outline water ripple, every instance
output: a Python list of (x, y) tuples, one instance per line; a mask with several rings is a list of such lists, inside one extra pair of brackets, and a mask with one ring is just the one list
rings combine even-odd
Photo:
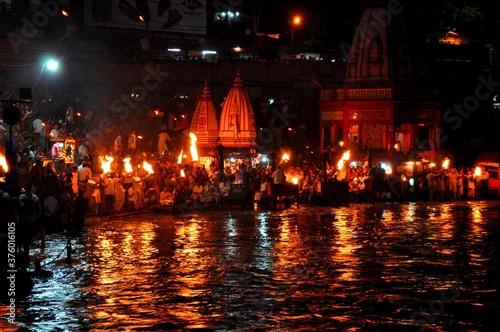
[[(421, 328), (434, 331), (492, 330), (499, 312), (499, 203), (493, 201), (419, 204), (362, 204), (336, 208), (303, 206), (281, 211), (217, 211), (196, 215), (143, 215), (111, 220), (93, 220), (81, 235), (71, 240), (74, 251), (71, 267), (63, 261), (66, 238), (63, 234), (53, 234), (47, 238), (48, 248), (42, 258), (54, 275), (48, 278), (36, 278), (32, 294), (19, 302), (16, 329), (38, 331), (131, 330), (291, 331), (326, 330), (351, 331), (415, 331)], [(0, 329), (11, 327), (4, 319), (0, 324)], [(3, 308), (0, 314), (6, 318), (7, 309)]]

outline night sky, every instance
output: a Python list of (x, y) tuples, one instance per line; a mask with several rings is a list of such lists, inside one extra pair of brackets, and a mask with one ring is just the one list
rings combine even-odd
[(295, 15), (300, 15), (303, 19), (303, 24), (302, 28), (306, 30), (316, 30), (316, 35), (325, 34), (338, 33), (344, 35), (351, 35), (365, 7), (366, 1), (357, 1), (345, 2), (340, 5), (338, 2), (317, 0), (318, 1), (302, 1), (292, 0), (290, 1), (279, 0), (275, 1), (260, 1), (259, 7), (260, 16), (259, 31), (269, 33), (279, 33), (288, 32), (290, 19)]
[[(238, 4), (238, 8), (252, 16), (256, 7), (259, 19), (257, 32), (286, 34), (290, 33), (290, 18), (299, 13), (303, 18), (302, 32), (303, 36), (317, 36), (316, 39), (325, 36), (335, 43), (346, 41), (350, 41), (364, 9), (370, 4), (379, 3), (385, 7), (389, 1), (365, 0), (353, 0), (341, 2), (326, 0), (231, 0)], [(456, 29), (456, 32), (467, 35), (474, 40), (479, 40), (484, 43), (498, 42), (500, 27), (500, 12), (494, 2), (485, 0), (400, 0), (400, 5), (403, 9), (402, 13), (408, 32), (425, 41), (429, 35), (438, 34), (447, 29)], [(471, 17), (466, 11), (471, 8), (477, 9), (481, 16)]]

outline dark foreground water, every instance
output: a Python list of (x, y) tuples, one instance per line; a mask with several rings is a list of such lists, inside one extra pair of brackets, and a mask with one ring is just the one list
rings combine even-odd
[(311, 208), (306, 206), (280, 211), (225, 210), (188, 215), (150, 214), (110, 219), (91, 220), (80, 236), (72, 238), (72, 265), (65, 264), (66, 237), (60, 234), (49, 235), (44, 255), (35, 249), (33, 254), (43, 259), (44, 269), (52, 270), (53, 276), (36, 278), (32, 292), (27, 298), (18, 301), (15, 326), (7, 323), (7, 306), (1, 305), (0, 330), (53, 331), (159, 331), (163, 330), (228, 331), (494, 331), (499, 326), (500, 312), (500, 201), (479, 202), (352, 205), (338, 208)]

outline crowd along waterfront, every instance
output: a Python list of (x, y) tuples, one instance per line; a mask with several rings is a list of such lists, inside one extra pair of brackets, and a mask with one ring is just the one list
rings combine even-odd
[[(499, 313), (500, 201), (481, 201), (353, 204), (339, 207), (320, 207), (302, 206), (281, 210), (226, 209), (186, 214), (147, 214), (91, 219), (79, 234), (55, 233), (47, 236), (45, 252), (40, 251), (40, 237), (35, 238), (34, 258), (41, 259), (42, 269), (50, 273), (33, 278), (33, 288), (25, 298), (17, 298), (14, 323), (9, 323), (9, 307), (5, 301), (1, 306), (0, 330), (5, 331), (163, 330), (260, 331), (493, 331)], [(69, 238), (73, 255), (69, 265), (66, 255)]]

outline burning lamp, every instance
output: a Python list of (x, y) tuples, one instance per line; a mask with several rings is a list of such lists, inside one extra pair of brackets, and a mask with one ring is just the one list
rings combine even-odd
[(475, 168), (474, 175), (478, 177), (481, 176), (481, 168), (478, 166)]
[(297, 177), (293, 177), (292, 179), (292, 183), (295, 185), (299, 184), (298, 183), (298, 178)]
[(344, 162), (349, 160), (350, 158), (350, 150), (349, 150), (345, 152), (344, 152), (341, 158), (337, 164), (337, 168), (340, 170), (341, 168), (342, 170), (344, 166)]
[(183, 151), (182, 149), (177, 159), (177, 164), (181, 165), (182, 164), (183, 156)]
[(154, 171), (152, 165), (145, 161), (144, 161), (142, 165), (142, 167), (146, 172), (147, 170), (148, 175), (154, 174)]
[(8, 165), (6, 159), (6, 157), (0, 154), (0, 167), (3, 168), (4, 172), (7, 173), (8, 171)]
[(443, 169), (448, 169), (450, 162), (449, 158), (445, 158), (443, 161), (442, 166)]
[(191, 155), (192, 161), (198, 161), (199, 159), (197, 150), (197, 146), (196, 141), (197, 143), (197, 137), (194, 133), (190, 132), (189, 134), (191, 141), (190, 151)]
[(104, 174), (110, 172), (111, 168), (111, 164), (114, 160), (114, 158), (110, 156), (105, 156), (104, 158), (100, 157), (101, 167)]
[(124, 167), (126, 173), (132, 173), (133, 171), (132, 165), (130, 163), (131, 158), (129, 157), (123, 159)]

